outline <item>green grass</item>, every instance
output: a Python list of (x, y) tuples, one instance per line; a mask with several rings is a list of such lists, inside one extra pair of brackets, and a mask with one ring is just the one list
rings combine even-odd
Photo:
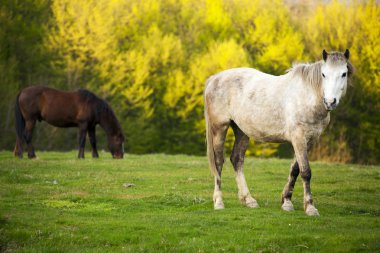
[[(260, 209), (249, 209), (242, 206), (237, 197), (237, 190), (232, 167), (228, 161), (223, 174), (223, 191), (226, 210), (214, 211), (212, 202), (213, 180), (208, 169), (206, 157), (198, 157), (179, 155), (126, 155), (123, 160), (113, 160), (108, 153), (102, 153), (100, 159), (92, 159), (88, 152), (86, 160), (77, 160), (76, 151), (67, 153), (49, 152), (38, 152), (39, 159), (14, 159), (11, 152), (0, 152), (0, 251), (11, 252), (380, 252), (380, 167), (316, 163), (311, 164), (313, 173), (312, 186), (315, 203), (321, 217), (307, 217), (303, 211), (303, 192), (300, 180), (296, 184), (293, 200), (296, 211), (290, 214), (280, 210), (280, 195), (287, 178), (290, 160), (247, 158), (245, 169), (247, 181), (253, 195), (259, 201)], [(123, 183), (134, 183), (135, 187), (125, 188)]]

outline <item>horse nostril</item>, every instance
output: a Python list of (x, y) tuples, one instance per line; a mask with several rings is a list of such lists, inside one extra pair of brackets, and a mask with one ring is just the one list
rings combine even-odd
[(323, 102), (326, 104), (324, 105), (331, 106), (336, 105), (337, 101), (335, 97), (333, 100), (334, 101), (328, 100), (325, 98), (324, 97)]

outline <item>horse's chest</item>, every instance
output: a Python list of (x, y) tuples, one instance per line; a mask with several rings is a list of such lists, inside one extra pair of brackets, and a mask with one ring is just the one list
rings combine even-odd
[(327, 116), (321, 119), (312, 118), (306, 119), (304, 117), (297, 121), (297, 123), (295, 124), (290, 125), (289, 129), (290, 133), (298, 130), (302, 130), (307, 140), (308, 139), (318, 139), (329, 123), (330, 118), (328, 114)]

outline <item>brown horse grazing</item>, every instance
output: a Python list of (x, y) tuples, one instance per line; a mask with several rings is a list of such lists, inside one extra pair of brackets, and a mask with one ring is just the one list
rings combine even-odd
[(78, 158), (84, 158), (84, 150), (87, 131), (89, 136), (92, 149), (92, 157), (98, 157), (95, 132), (96, 125), (99, 124), (106, 131), (110, 152), (114, 158), (123, 158), (123, 148), (124, 136), (119, 123), (113, 111), (106, 102), (87, 90), (81, 89), (77, 91), (69, 92), (61, 91), (43, 86), (32, 86), (24, 89), (17, 95), (15, 110), (15, 125), (17, 136), (14, 152), (15, 156), (22, 158), (23, 148), (23, 143), (26, 142), (28, 151), (28, 157), (33, 158), (36, 156), (31, 142), (33, 129), (37, 120), (39, 121), (43, 120), (56, 127), (79, 127), (79, 149)]

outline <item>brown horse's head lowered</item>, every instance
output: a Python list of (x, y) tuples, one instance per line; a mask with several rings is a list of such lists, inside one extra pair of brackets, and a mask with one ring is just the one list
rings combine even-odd
[(26, 142), (28, 151), (28, 157), (33, 158), (36, 156), (31, 142), (33, 129), (37, 121), (43, 120), (52, 125), (58, 127), (79, 127), (79, 149), (78, 158), (84, 158), (84, 149), (86, 138), (86, 134), (88, 133), (92, 149), (92, 157), (98, 157), (95, 130), (98, 123), (106, 132), (111, 153), (114, 158), (123, 158), (123, 148), (124, 136), (119, 123), (113, 111), (105, 101), (99, 98), (89, 91), (83, 89), (72, 92), (61, 91), (43, 86), (31, 86), (22, 90), (17, 97), (15, 111), (15, 124), (17, 137), (14, 154), (21, 158), (23, 151), (23, 143)]

